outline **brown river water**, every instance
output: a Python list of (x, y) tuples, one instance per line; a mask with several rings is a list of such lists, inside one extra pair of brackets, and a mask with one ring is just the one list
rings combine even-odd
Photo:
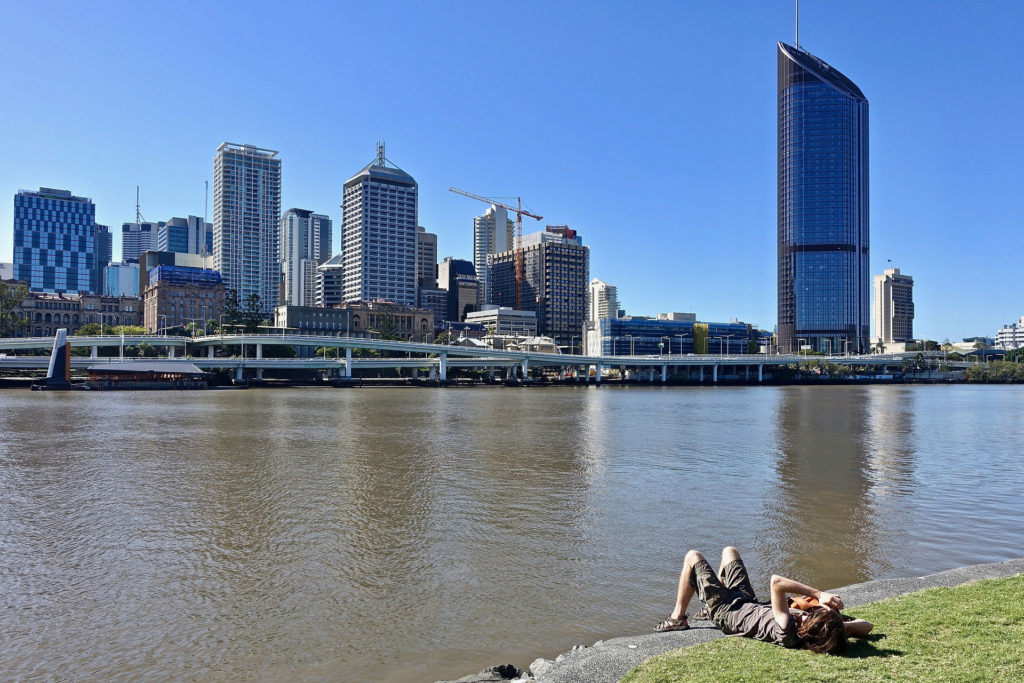
[(760, 589), (772, 571), (826, 587), (1024, 556), (1024, 386), (643, 387), (312, 389), (145, 393), (0, 391), (0, 678), (87, 680), (123, 679), (427, 681), (455, 678), (501, 662), (519, 665), (608, 637), (645, 632), (671, 610), (680, 561), (689, 546), (714, 557), (725, 543), (740, 547)]

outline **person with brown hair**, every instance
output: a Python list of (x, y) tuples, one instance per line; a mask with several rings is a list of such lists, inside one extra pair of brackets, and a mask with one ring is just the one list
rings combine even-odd
[[(758, 603), (745, 567), (736, 548), (728, 546), (723, 549), (720, 568), (717, 576), (702, 554), (691, 549), (684, 558), (674, 609), (668, 618), (654, 628), (661, 632), (688, 629), (686, 609), (695, 592), (703, 603), (709, 619), (726, 634), (747, 637), (792, 648), (804, 648), (817, 653), (838, 654), (845, 649), (848, 637), (863, 637), (873, 629), (873, 623), (857, 619), (845, 620), (839, 611), (844, 607), (841, 597), (778, 575), (771, 576), (771, 604)], [(791, 608), (789, 593), (804, 597), (793, 602), (804, 609)]]

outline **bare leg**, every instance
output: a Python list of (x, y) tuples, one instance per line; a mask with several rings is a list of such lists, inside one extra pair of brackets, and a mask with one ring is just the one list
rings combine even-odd
[(687, 607), (696, 590), (691, 586), (691, 576), (693, 572), (693, 565), (704, 558), (698, 550), (690, 550), (685, 556), (680, 577), (675, 607), (670, 616), (673, 619), (680, 619), (685, 613)]
[(720, 565), (718, 571), (718, 577), (724, 582), (725, 578), (723, 572), (725, 566), (734, 561), (741, 561), (740, 555), (737, 549), (732, 546), (723, 547)]

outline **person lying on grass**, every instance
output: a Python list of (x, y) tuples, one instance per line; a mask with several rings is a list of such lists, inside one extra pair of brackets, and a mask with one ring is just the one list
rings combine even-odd
[[(734, 547), (723, 548), (720, 568), (717, 576), (700, 552), (691, 549), (685, 556), (679, 583), (675, 607), (668, 619), (655, 626), (655, 630), (662, 632), (688, 629), (686, 609), (695, 592), (703, 603), (709, 619), (727, 635), (736, 635), (793, 648), (804, 648), (817, 653), (838, 654), (844, 650), (848, 637), (864, 637), (872, 630), (873, 624), (864, 620), (844, 618), (839, 612), (844, 606), (841, 597), (777, 575), (771, 576), (771, 603), (763, 604), (758, 602), (740, 555)], [(803, 597), (793, 601), (787, 600), (790, 593)]]

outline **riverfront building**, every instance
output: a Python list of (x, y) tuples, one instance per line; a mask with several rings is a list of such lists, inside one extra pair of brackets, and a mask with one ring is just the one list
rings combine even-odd
[(535, 337), (537, 333), (537, 322), (536, 313), (532, 311), (520, 311), (507, 307), (500, 307), (493, 305), (485, 305), (483, 310), (468, 313), (465, 322), (480, 324), (488, 331), (489, 336)]
[(318, 267), (329, 259), (332, 245), (332, 222), (328, 216), (314, 213), (309, 210), (293, 208), (286, 211), (282, 217), (280, 228), (281, 288), (280, 300), (286, 305), (309, 306), (315, 303), (317, 296)]
[(67, 329), (69, 335), (75, 335), (83, 325), (94, 323), (103, 326), (140, 325), (142, 320), (142, 307), (139, 297), (123, 296), (107, 296), (95, 294), (58, 294), (29, 292), (25, 299), (15, 310), (16, 316), (26, 321), (27, 325), (18, 332), (16, 336), (52, 336), (61, 328)]
[(907, 342), (913, 339), (914, 304), (913, 299), (913, 277), (901, 273), (897, 267), (885, 270), (874, 278), (874, 307), (875, 341), (884, 344)]
[(770, 339), (770, 333), (741, 322), (721, 323), (632, 316), (617, 318), (608, 318), (600, 320), (597, 326), (598, 338), (587, 340), (588, 353), (606, 356), (709, 354), (736, 355), (756, 352), (758, 340)]
[(1016, 323), (1012, 323), (1005, 326), (997, 331), (994, 341), (994, 346), (999, 349), (1006, 350), (1012, 350), (1024, 347), (1024, 315)]
[(95, 206), (90, 198), (75, 196), (67, 190), (40, 187), (38, 191), (19, 190), (14, 199), (14, 223), (13, 278), (28, 283), (30, 290), (54, 293), (95, 293), (105, 262), (101, 263), (97, 260), (97, 226), (95, 220)]
[(830, 65), (799, 47), (778, 43), (778, 329), (780, 350), (793, 351), (805, 344), (821, 352), (849, 347), (850, 352), (865, 352), (868, 348), (870, 317), (868, 129), (868, 101), (857, 85)]
[[(521, 296), (521, 310), (533, 311), (537, 316), (538, 335), (551, 337), (560, 346), (570, 345), (574, 337), (579, 341), (587, 315), (587, 290), (589, 274), (589, 247), (584, 246), (577, 232), (565, 226), (547, 226), (545, 231), (523, 236), (523, 278)], [(516, 284), (515, 249), (489, 256), (491, 290), (489, 301), (496, 305), (512, 308), (516, 307)]]
[(214, 163), (213, 268), (220, 273), (226, 290), (235, 290), (241, 303), (254, 294), (258, 295), (264, 310), (269, 314), (278, 303), (280, 282), (279, 233), (281, 210), (281, 162), (276, 151), (226, 142), (218, 147)]
[(493, 205), (482, 215), (474, 218), (473, 236), (474, 252), (474, 263), (480, 282), (480, 296), (478, 300), (478, 307), (489, 302), (489, 283), (488, 256), (512, 250), (514, 246), (515, 222), (508, 218), (506, 209)]
[(212, 224), (207, 222), (201, 217), (190, 215), (186, 218), (176, 217), (171, 218), (165, 223), (158, 224), (155, 250), (195, 254), (212, 254), (213, 250), (212, 235)]
[(411, 306), (416, 304), (418, 185), (412, 177), (386, 159), (384, 144), (377, 144), (377, 158), (345, 182), (343, 190), (342, 250), (344, 269), (343, 297), (344, 301), (361, 300), (384, 300)]
[(217, 320), (222, 311), (225, 297), (225, 287), (218, 271), (200, 268), (160, 265), (148, 272), (148, 284), (143, 293), (144, 322), (147, 332), (154, 333), (173, 327), (184, 326), (192, 321), (204, 329), (208, 321)]

